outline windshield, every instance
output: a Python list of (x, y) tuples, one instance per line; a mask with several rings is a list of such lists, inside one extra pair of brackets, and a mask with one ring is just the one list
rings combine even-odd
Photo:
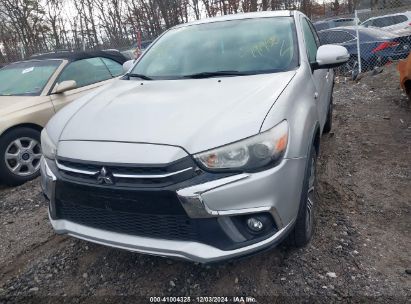
[(39, 96), (50, 78), (56, 70), (62, 61), (58, 60), (46, 60), (42, 61), (31, 61), (12, 64), (0, 70), (0, 96)]
[(296, 43), (294, 23), (292, 17), (274, 17), (272, 18), (256, 18), (209, 23), (187, 26), (173, 29), (166, 33), (148, 50), (137, 64), (130, 74), (143, 75), (152, 79), (180, 79), (191, 75), (221, 72), (231, 72), (240, 74), (249, 74), (270, 73), (292, 69), (298, 65), (298, 53)]

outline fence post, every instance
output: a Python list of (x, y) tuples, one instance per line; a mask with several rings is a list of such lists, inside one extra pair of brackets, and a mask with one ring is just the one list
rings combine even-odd
[(356, 29), (357, 43), (357, 50), (358, 68), (358, 72), (359, 74), (362, 72), (361, 59), (360, 46), (359, 29), (359, 25), (358, 12), (359, 11), (355, 10)]

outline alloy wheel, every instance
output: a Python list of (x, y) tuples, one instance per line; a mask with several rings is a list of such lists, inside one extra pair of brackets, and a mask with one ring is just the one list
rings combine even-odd
[(34, 174), (40, 169), (41, 147), (40, 142), (32, 138), (27, 137), (23, 137), (15, 140), (10, 143), (7, 148), (5, 154), (5, 161), (6, 165), (10, 172), (16, 175), (24, 177), (25, 176), (29, 176)]

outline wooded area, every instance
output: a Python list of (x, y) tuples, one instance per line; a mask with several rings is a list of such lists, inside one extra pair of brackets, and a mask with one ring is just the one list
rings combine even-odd
[(130, 48), (137, 42), (137, 35), (141, 35), (143, 39), (150, 39), (157, 36), (166, 29), (177, 24), (200, 18), (242, 12), (249, 12), (261, 10), (298, 9), (310, 16), (322, 16), (326, 14), (337, 15), (345, 13), (352, 13), (356, 4), (360, 0), (336, 0), (326, 3), (321, 0), (321, 4), (311, 0), (0, 0), (0, 63), (13, 61), (38, 53), (63, 49)]

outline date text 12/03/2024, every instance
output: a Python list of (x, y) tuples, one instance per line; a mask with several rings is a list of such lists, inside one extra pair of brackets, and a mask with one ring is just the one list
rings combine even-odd
[(187, 297), (150, 297), (150, 303), (258, 303), (254, 297), (244, 296), (222, 297), (209, 296)]

